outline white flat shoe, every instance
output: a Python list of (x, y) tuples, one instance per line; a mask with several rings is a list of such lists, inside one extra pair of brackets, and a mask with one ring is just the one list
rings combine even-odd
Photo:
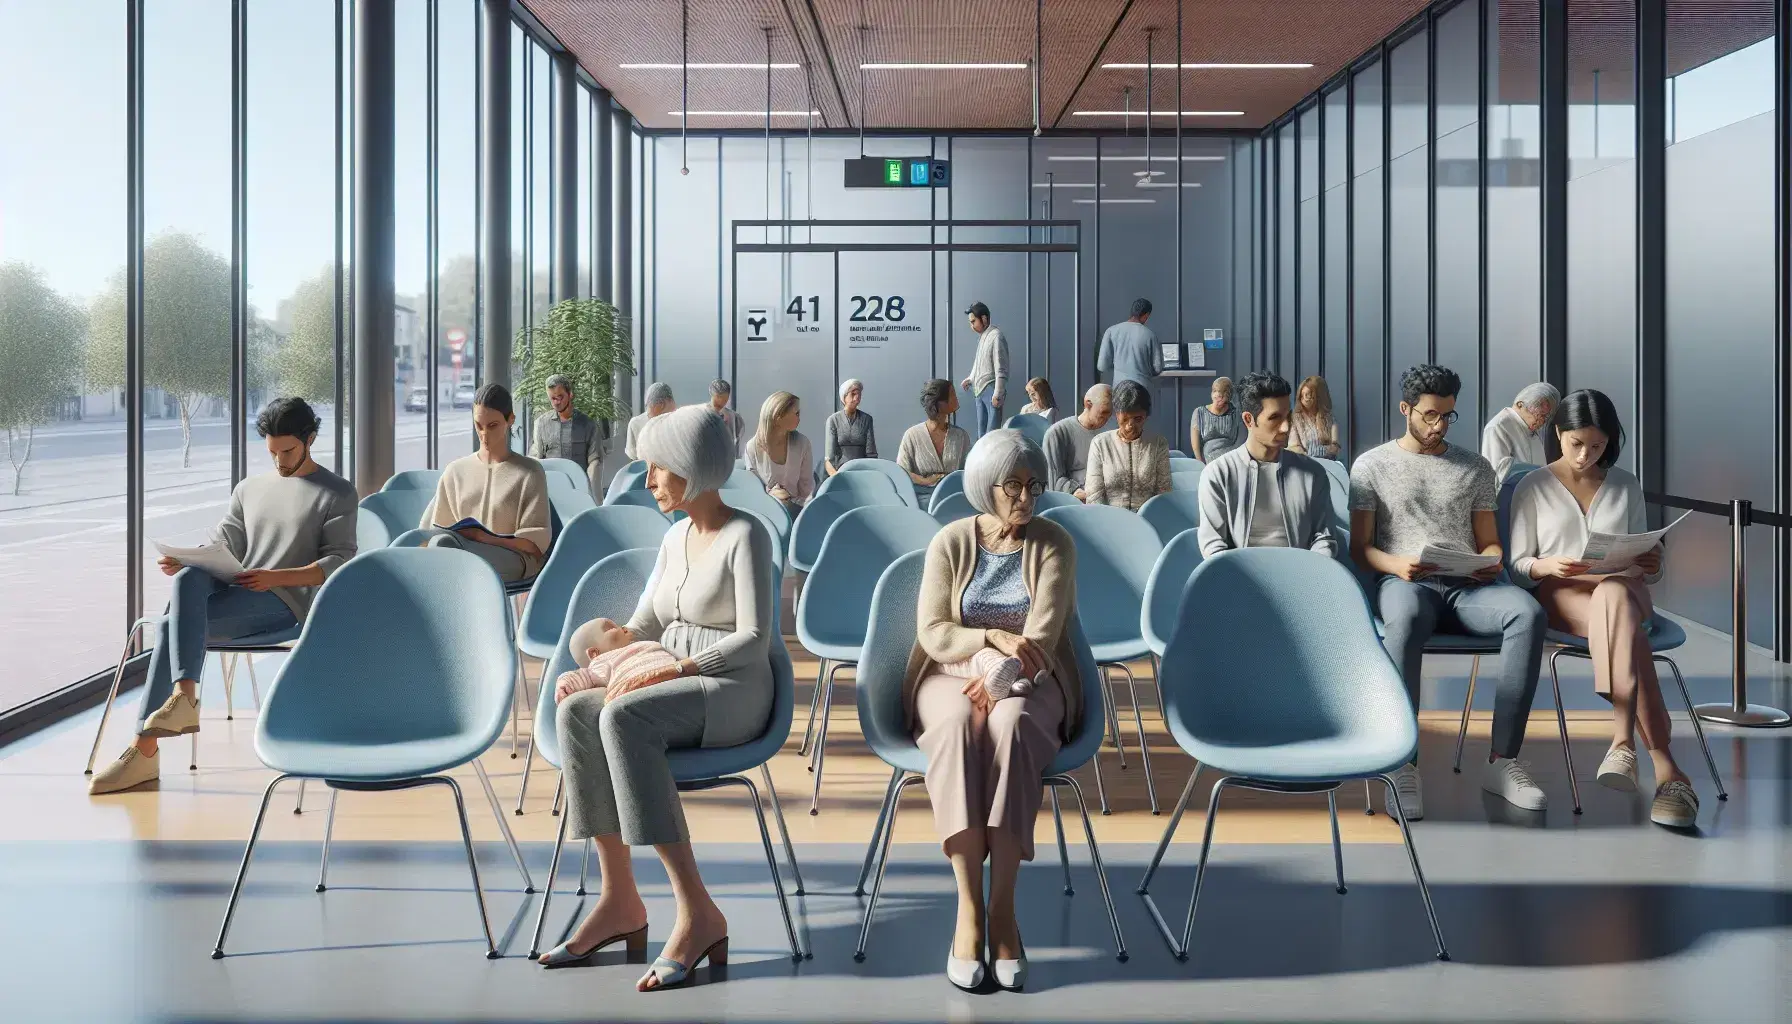
[(947, 960), (946, 973), (949, 981), (960, 990), (975, 991), (981, 987), (985, 978), (985, 968), (982, 960), (967, 960), (958, 958), (949, 952)]
[(1610, 748), (1603, 758), (1596, 777), (1598, 783), (1607, 788), (1622, 792), (1633, 793), (1637, 791), (1637, 756), (1632, 748), (1621, 746), (1615, 746)]
[(1020, 958), (1011, 960), (997, 959), (992, 962), (991, 968), (996, 983), (1003, 989), (1011, 991), (1020, 991), (1024, 986), (1027, 978), (1029, 965), (1024, 955)]

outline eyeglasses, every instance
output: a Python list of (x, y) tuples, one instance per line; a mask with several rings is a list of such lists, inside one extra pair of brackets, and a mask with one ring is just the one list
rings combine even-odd
[(1033, 479), (1024, 484), (1013, 480), (1004, 481), (1000, 486), (1004, 494), (1011, 499), (1019, 499), (1023, 493), (1031, 497), (1036, 498), (1042, 494), (1045, 488), (1039, 480)]
[(1421, 420), (1428, 426), (1435, 426), (1439, 424), (1450, 425), (1455, 423), (1459, 418), (1459, 413), (1455, 411), (1440, 414), (1435, 411), (1424, 411), (1419, 414)]

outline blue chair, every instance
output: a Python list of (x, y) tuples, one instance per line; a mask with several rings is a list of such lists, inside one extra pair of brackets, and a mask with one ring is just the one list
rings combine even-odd
[(1184, 469), (1179, 467), (1189, 464), (1197, 464), (1195, 460), (1182, 460), (1171, 464), (1171, 485), (1172, 491), (1199, 492), (1203, 468)]
[(963, 492), (959, 491), (933, 503), (932, 515), (942, 526), (961, 519), (968, 518), (977, 514), (976, 510)]
[[(856, 686), (858, 716), (866, 742), (874, 754), (893, 770), (853, 895), (863, 896), (875, 861), (876, 873), (853, 959), (862, 962), (885, 871), (902, 789), (922, 782), (927, 761), (907, 727), (902, 692), (908, 656), (915, 641), (917, 608), (926, 552), (913, 552), (895, 560), (880, 576), (872, 600), (872, 611)], [(1128, 956), (1101, 855), (1091, 825), (1081, 788), (1069, 773), (1094, 761), (1102, 740), (1102, 724), (1096, 712), (1104, 685), (1085, 637), (1073, 618), (1071, 639), (1082, 679), (1085, 714), (1078, 733), (1056, 754), (1041, 780), (1050, 790), (1066, 896), (1073, 895), (1058, 789), (1067, 787), (1077, 800), (1094, 869), (1115, 938), (1117, 959), (1124, 962)], [(1101, 786), (1099, 766), (1095, 765), (1096, 785)]]
[(963, 470), (953, 470), (945, 475), (934, 487), (928, 499), (928, 511), (937, 512), (939, 505), (947, 498), (954, 494), (963, 493)]
[(565, 479), (574, 489), (590, 495), (591, 482), (584, 467), (572, 460), (561, 458), (546, 458), (539, 460), (551, 483), (558, 477)]
[(820, 660), (809, 720), (799, 752), (811, 756), (814, 779), (810, 814), (817, 814), (835, 675), (841, 667), (858, 664), (872, 609), (873, 590), (882, 571), (898, 557), (927, 548), (939, 530), (938, 521), (919, 509), (897, 505), (860, 507), (844, 512), (830, 526), (796, 606), (796, 632), (801, 645)]
[(380, 490), (385, 491), (420, 490), (433, 494), (437, 487), (443, 471), (439, 469), (417, 469), (397, 472), (385, 482)]
[(903, 501), (893, 482), (881, 473), (861, 471), (838, 473), (821, 481), (815, 496), (849, 493), (874, 499), (880, 504), (909, 504)]
[(1179, 489), (1152, 497), (1141, 506), (1138, 514), (1153, 527), (1162, 543), (1167, 545), (1182, 532), (1197, 529), (1200, 523), (1199, 492), (1198, 488), (1185, 490)]
[[(1145, 781), (1152, 813), (1160, 812), (1150, 771), (1149, 749), (1133, 673), (1127, 662), (1151, 654), (1141, 628), (1143, 597), (1163, 545), (1153, 527), (1138, 515), (1115, 506), (1085, 505), (1047, 510), (1041, 515), (1069, 531), (1077, 549), (1077, 607), (1098, 664), (1104, 669), (1115, 666), (1125, 673), (1139, 740)], [(1123, 770), (1126, 766), (1117, 711), (1105, 685), (1103, 704)]]
[[(773, 709), (762, 737), (734, 747), (674, 750), (667, 754), (679, 791), (699, 791), (733, 785), (744, 787), (751, 799), (794, 960), (809, 957), (799, 944), (757, 789), (746, 773), (758, 768), (769, 796), (794, 878), (796, 896), (805, 892), (779, 800), (767, 766), (788, 736), (794, 715), (794, 673), (785, 644), (775, 639), (769, 649), (775, 687)], [(550, 764), (561, 767), (552, 680), (575, 665), (568, 643), (574, 630), (594, 617), (626, 618), (638, 603), (658, 553), (653, 549), (638, 549), (610, 556), (585, 572), (569, 604), (561, 638), (548, 665), (537, 707), (537, 747)], [(529, 957), (537, 959), (554, 880), (565, 839), (566, 816), (562, 816)], [(578, 894), (584, 895), (590, 845), (587, 841)], [(774, 611), (774, 638), (779, 635)]]
[(384, 549), (350, 561), (335, 572), (318, 593), (299, 640), (271, 690), (254, 734), (257, 757), (278, 775), (266, 787), (211, 956), (219, 959), (273, 791), (291, 778), (323, 780), (333, 792), (317, 889), (324, 892), (336, 796), (340, 791), (383, 792), (442, 784), (454, 794), (489, 958), (497, 958), (460, 787), (446, 772), (472, 764), (529, 894), (534, 886), (479, 759), (501, 734), (512, 698), (518, 657), (499, 579), (486, 563), (466, 551)]
[(1145, 590), (1141, 608), (1141, 632), (1155, 659), (1161, 658), (1171, 639), (1177, 622), (1184, 585), (1203, 560), (1198, 534), (1191, 529), (1178, 534), (1167, 542), (1154, 564)]
[(888, 479), (904, 504), (917, 509), (921, 507), (913, 482), (906, 471), (893, 461), (882, 459), (863, 458), (851, 460), (841, 467), (840, 472), (863, 472), (876, 473)]
[(1190, 460), (1192, 457), (1177, 449), (1172, 449), (1168, 452), (1170, 460)]
[[(827, 534), (835, 521), (852, 509), (877, 506), (902, 507), (892, 491), (880, 477), (866, 476), (876, 486), (861, 494), (855, 487), (817, 495), (799, 512), (792, 526), (788, 562), (792, 568), (805, 573), (812, 572)], [(837, 474), (832, 480), (841, 479)]]
[(619, 496), (628, 491), (646, 488), (646, 478), (647, 466), (643, 460), (634, 460), (618, 470), (607, 489), (603, 504), (613, 504)]
[(518, 648), (527, 656), (541, 660), (550, 659), (559, 640), (566, 607), (579, 581), (587, 569), (615, 552), (641, 548), (657, 548), (672, 523), (655, 510), (626, 506), (594, 507), (568, 521), (530, 592), (519, 623)]
[(1004, 425), (1005, 429), (1016, 429), (1035, 443), (1042, 448), (1045, 434), (1052, 422), (1041, 415), (1022, 413), (1009, 418)]
[(1035, 512), (1042, 512), (1048, 509), (1062, 507), (1067, 507), (1083, 504), (1072, 495), (1061, 491), (1046, 490), (1042, 492), (1035, 501)]
[(766, 489), (763, 481), (743, 464), (736, 466), (731, 470), (730, 475), (721, 487), (725, 490), (756, 490), (764, 494)]
[(1341, 531), (1344, 537), (1348, 538), (1350, 518), (1349, 507), (1349, 497), (1350, 483), (1348, 473), (1341, 461), (1329, 459), (1318, 460), (1330, 479), (1330, 493), (1333, 515), (1333, 525)]
[(771, 496), (761, 487), (756, 489), (724, 487), (721, 492), (722, 501), (730, 507), (754, 512), (764, 519), (773, 530), (774, 546), (777, 550), (781, 563), (786, 555), (791, 525), (790, 515), (785, 505)]
[[(1381, 780), (1396, 811), (1399, 799), (1391, 774), (1415, 756), (1419, 728), (1398, 671), (1378, 640), (1366, 603), (1350, 572), (1335, 560), (1292, 548), (1245, 548), (1203, 563), (1185, 585), (1180, 606), (1190, 613), (1173, 633), (1162, 660), (1167, 725), (1177, 744), (1197, 762), (1138, 890), (1177, 960), (1187, 959), (1221, 795), (1228, 787), (1289, 794), (1326, 793), (1330, 808), (1338, 893), (1346, 893), (1335, 793), (1347, 780)], [(1149, 897), (1148, 885), (1186, 809), (1203, 765), (1223, 774), (1212, 790), (1186, 925), (1179, 943)], [(1449, 956), (1403, 813), (1396, 815), (1442, 961)]]
[[(377, 532), (384, 531), (386, 538), (378, 547), (388, 546), (400, 536), (415, 529), (434, 499), (434, 490), (401, 488), (376, 492), (360, 500), (357, 518), (357, 541), (360, 546), (364, 529), (369, 541), (377, 539)], [(370, 520), (364, 528), (361, 524), (361, 520)]]
[(568, 484), (561, 483), (565, 478), (556, 473), (549, 476), (550, 484), (548, 491), (549, 502), (555, 512), (563, 522), (569, 522), (584, 512), (599, 507), (586, 490), (574, 489)]
[(651, 492), (644, 489), (627, 489), (606, 499), (603, 507), (626, 506), (634, 506), (653, 510), (658, 513), (658, 505), (657, 501)]

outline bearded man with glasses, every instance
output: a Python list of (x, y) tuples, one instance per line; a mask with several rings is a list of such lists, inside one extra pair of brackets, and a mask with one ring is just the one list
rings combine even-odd
[[(1408, 369), (1402, 378), (1400, 411), (1406, 422), (1401, 436), (1361, 455), (1350, 470), (1351, 556), (1371, 580), (1369, 591), (1384, 626), (1384, 645), (1400, 669), (1416, 713), (1419, 704), (1423, 650), (1435, 632), (1500, 638), (1500, 670), (1495, 707), (1492, 748), (1482, 781), (1483, 789), (1529, 811), (1544, 811), (1548, 799), (1518, 758), (1538, 678), (1547, 619), (1538, 603), (1520, 588), (1497, 581), (1504, 557), (1496, 526), (1497, 488), (1493, 467), (1478, 453), (1447, 442), (1445, 434), (1458, 417), (1455, 407), (1462, 381), (1448, 368), (1427, 364)], [(1394, 773), (1401, 800), (1409, 820), (1423, 817), (1422, 793), (1416, 762)], [(1428, 563), (1425, 558), (1456, 563), (1473, 554), (1494, 559), (1474, 570)]]

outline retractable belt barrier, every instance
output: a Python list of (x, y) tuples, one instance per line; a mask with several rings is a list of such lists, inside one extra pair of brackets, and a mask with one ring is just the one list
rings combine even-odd
[(1725, 519), (1731, 526), (1732, 563), (1732, 698), (1729, 704), (1715, 703), (1698, 705), (1694, 712), (1704, 720), (1734, 725), (1757, 727), (1786, 727), (1792, 720), (1787, 712), (1770, 706), (1749, 703), (1746, 665), (1748, 612), (1746, 589), (1745, 532), (1748, 526), (1757, 524), (1792, 530), (1792, 515), (1756, 510), (1747, 499), (1734, 499), (1728, 505), (1663, 493), (1645, 493), (1648, 503), (1707, 514)]

